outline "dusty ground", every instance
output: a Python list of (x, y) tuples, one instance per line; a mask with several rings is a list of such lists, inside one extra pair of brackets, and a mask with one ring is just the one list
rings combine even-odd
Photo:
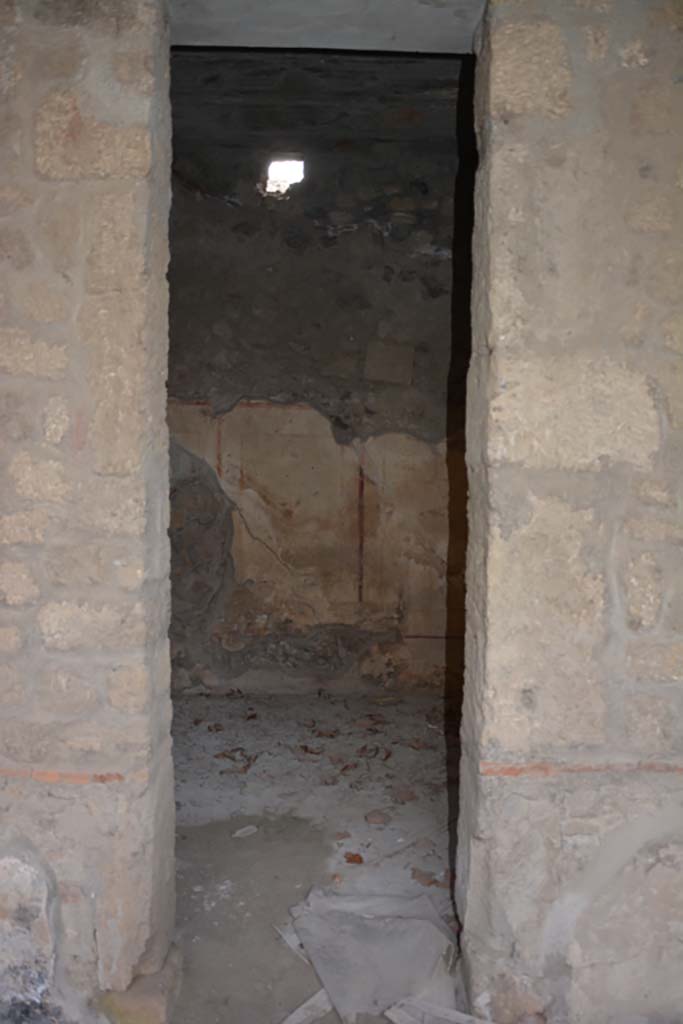
[[(391, 699), (361, 697), (236, 695), (186, 698), (177, 703), (174, 725), (178, 812), (178, 921), (185, 960), (184, 985), (172, 1024), (277, 1024), (320, 987), (313, 970), (286, 946), (274, 929), (289, 922), (288, 908), (303, 899), (312, 885), (334, 886), (340, 893), (430, 894), (445, 918), (450, 917), (447, 859), (447, 804), (445, 784), (445, 754), (440, 702), (434, 698)], [(250, 825), (249, 834), (235, 835)], [(338, 1019), (331, 1013), (324, 1024)]]

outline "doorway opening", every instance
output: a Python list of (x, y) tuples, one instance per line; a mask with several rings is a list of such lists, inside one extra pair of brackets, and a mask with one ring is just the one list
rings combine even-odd
[(186, 965), (176, 1024), (208, 1024), (229, 1015), (243, 1024), (278, 1024), (319, 986), (312, 969), (287, 944), (289, 912), (316, 885), (344, 896), (429, 896), (444, 921), (457, 932), (452, 902), (460, 695), (462, 691), (467, 487), (464, 460), (465, 378), (470, 354), (469, 301), (473, 179), (476, 156), (472, 125), (472, 58), (333, 51), (180, 48), (172, 52), (173, 200), (171, 217), (169, 407), (171, 445), (172, 651), (177, 812), (178, 914)]

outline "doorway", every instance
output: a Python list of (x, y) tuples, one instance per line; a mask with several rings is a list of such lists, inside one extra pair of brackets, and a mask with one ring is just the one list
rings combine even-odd
[(344, 896), (428, 896), (455, 935), (452, 899), (459, 715), (463, 665), (466, 474), (464, 470), (464, 385), (469, 356), (469, 300), (472, 179), (476, 159), (471, 122), (471, 58), (335, 51), (180, 48), (172, 52), (173, 200), (171, 219), (169, 409), (171, 444), (172, 646), (177, 813), (178, 917), (186, 971), (175, 1020), (184, 1024), (224, 1020), (226, 1012), (245, 1024), (281, 1021), (318, 986), (314, 972), (287, 944), (289, 912), (315, 885)]

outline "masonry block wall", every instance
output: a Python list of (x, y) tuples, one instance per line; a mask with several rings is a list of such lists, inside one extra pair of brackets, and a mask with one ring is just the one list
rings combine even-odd
[[(169, 195), (168, 41), (161, 3), (149, 0), (81, 4), (67, 0), (10, 0), (1, 5), (3, 70), (0, 162), (0, 249), (3, 271), (0, 316), (0, 419), (3, 437), (0, 524), (0, 645), (3, 657), (0, 697), (0, 1014), (38, 1004), (128, 986), (134, 974), (157, 971), (164, 958), (173, 921), (173, 805), (169, 731), (167, 476), (168, 443), (165, 423), (167, 222)], [(78, 1021), (87, 1011), (70, 1007)]]
[[(181, 51), (173, 54), (174, 198), (171, 218), (169, 424), (176, 447), (172, 457), (173, 647), (176, 688), (263, 685), (327, 684), (332, 676), (371, 684), (443, 686), (445, 633), (464, 624), (446, 621), (447, 587), (464, 601), (464, 538), (453, 536), (447, 581), (449, 482), (446, 461), (451, 347), (454, 352), (451, 391), (462, 415), (469, 336), (452, 331), (454, 228), (456, 274), (466, 259), (468, 234), (459, 232), (453, 196), (458, 161), (455, 117), (461, 62), (456, 58), (309, 53)], [(270, 159), (287, 154), (304, 158), (305, 178), (284, 199), (261, 194)], [(464, 523), (465, 481), (451, 500)], [(450, 445), (462, 465), (462, 429)]]
[(471, 487), (467, 662), (457, 887), (463, 929), (464, 978), (473, 1010), (501, 1024), (530, 1020), (598, 1024), (679, 1019), (683, 998), (680, 964), (683, 849), (683, 618), (683, 529), (681, 524), (683, 427), (683, 179), (680, 144), (682, 9), (680, 2), (629, 0), (493, 0), (480, 46), (476, 99), (481, 165), (476, 201), (474, 347), (468, 398), (468, 457)]

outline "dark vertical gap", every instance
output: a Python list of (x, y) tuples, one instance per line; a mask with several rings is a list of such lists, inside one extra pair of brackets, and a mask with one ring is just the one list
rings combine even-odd
[(459, 797), (460, 730), (464, 674), (465, 591), (464, 572), (467, 537), (467, 480), (465, 466), (465, 428), (466, 382), (471, 352), (472, 237), (474, 218), (474, 187), (478, 158), (474, 125), (474, 95), (475, 57), (467, 56), (462, 59), (457, 102), (456, 123), (458, 162), (454, 191), (452, 304), (451, 311), (452, 348), (448, 380), (447, 453), (449, 488), (449, 539), (447, 569), (447, 619), (445, 705), (445, 726), (449, 821), (449, 866), (451, 873), (451, 896), (454, 888)]

